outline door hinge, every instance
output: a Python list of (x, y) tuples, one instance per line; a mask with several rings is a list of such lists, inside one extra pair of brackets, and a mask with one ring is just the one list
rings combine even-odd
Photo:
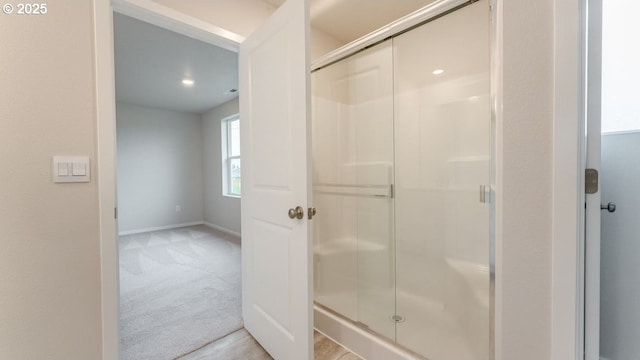
[(588, 194), (594, 194), (598, 192), (599, 186), (599, 177), (598, 170), (589, 168), (585, 169), (585, 193)]
[(118, 219), (118, 210), (116, 206), (114, 209), (114, 219)]

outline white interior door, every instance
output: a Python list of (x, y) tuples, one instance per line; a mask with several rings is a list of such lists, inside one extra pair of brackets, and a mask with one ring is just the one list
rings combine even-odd
[[(586, 195), (585, 226), (585, 317), (584, 360), (600, 360), (600, 351), (599, 347), (600, 335), (600, 264), (601, 192), (599, 188), (596, 193)], [(601, 110), (602, 18), (602, 0), (589, 0), (588, 36), (587, 95), (587, 149), (586, 168), (601, 171)]]
[[(289, 0), (240, 46), (240, 102), (242, 170), (242, 233), (243, 315), (246, 328), (276, 360), (297, 360), (312, 359), (312, 259), (310, 229), (307, 213), (310, 188), (308, 138), (310, 119), (310, 99), (308, 47), (308, 6), (306, 0)], [(305, 212), (301, 218), (290, 218), (289, 210), (299, 207)]]

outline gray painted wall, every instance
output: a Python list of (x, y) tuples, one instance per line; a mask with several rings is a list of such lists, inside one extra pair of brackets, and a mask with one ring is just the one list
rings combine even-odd
[(202, 115), (202, 128), (204, 151), (204, 196), (205, 200), (204, 217), (205, 221), (210, 223), (235, 232), (240, 233), (240, 199), (222, 195), (222, 166), (221, 143), (221, 120), (239, 112), (239, 103), (237, 98), (208, 111)]
[(601, 174), (603, 203), (613, 202), (618, 206), (614, 213), (602, 211), (601, 246), (601, 355), (603, 359), (616, 360), (637, 359), (640, 353), (640, 280), (638, 265), (640, 258), (640, 223), (637, 218), (640, 213), (640, 191), (637, 186), (640, 181), (640, 132), (632, 133), (606, 134), (602, 135), (602, 169)]
[[(98, 180), (99, 170), (96, 159), (96, 91), (92, 1), (49, 2), (49, 13), (41, 16), (1, 15), (0, 32), (3, 36), (0, 60), (0, 162), (4, 169), (0, 175), (0, 359), (64, 359), (69, 360), (102, 359), (101, 274)], [(91, 182), (59, 184), (52, 181), (52, 158), (56, 155), (82, 155), (91, 157)]]
[[(119, 225), (119, 232), (152, 228), (203, 221), (203, 214), (202, 129), (202, 123), (200, 115), (144, 107), (122, 103), (117, 103), (117, 162)], [(176, 212), (176, 206), (180, 206), (181, 210)]]

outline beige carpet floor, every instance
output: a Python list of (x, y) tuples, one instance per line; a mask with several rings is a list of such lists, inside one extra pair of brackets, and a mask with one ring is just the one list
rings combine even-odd
[(242, 328), (241, 301), (240, 239), (201, 225), (176, 229), (124, 236), (120, 237), (121, 349), (121, 360), (169, 360), (177, 358)]

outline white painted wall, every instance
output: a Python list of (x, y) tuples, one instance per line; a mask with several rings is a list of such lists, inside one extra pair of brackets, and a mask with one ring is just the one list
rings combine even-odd
[[(98, 214), (98, 191), (96, 161), (96, 119), (95, 110), (92, 6), (90, 1), (48, 2), (49, 13), (37, 16), (0, 15), (0, 29), (3, 39), (0, 43), (0, 130), (0, 163), (3, 167), (0, 180), (0, 359), (39, 360), (80, 360), (101, 358), (100, 248)], [(54, 155), (88, 155), (92, 162), (92, 179), (91, 183), (57, 184), (52, 183), (51, 161)]]
[(239, 233), (241, 232), (240, 198), (225, 196), (222, 195), (222, 185), (221, 122), (224, 118), (239, 113), (239, 103), (237, 98), (212, 109), (202, 115), (203, 161), (204, 189), (204, 218), (205, 222)]
[(584, 287), (580, 280), (583, 270), (580, 248), (585, 233), (584, 204), (585, 200), (583, 175), (584, 127), (582, 95), (584, 85), (581, 81), (584, 72), (581, 46), (582, 0), (567, 0), (554, 2), (554, 73), (554, 91), (556, 99), (563, 99), (554, 103), (553, 137), (553, 206), (551, 276), (551, 360), (584, 359), (584, 344), (581, 327), (584, 316), (580, 303)]
[(614, 213), (603, 211), (601, 221), (601, 286), (600, 353), (601, 357), (610, 360), (623, 360), (637, 358), (640, 353), (640, 314), (640, 290), (638, 264), (640, 257), (640, 242), (638, 236), (640, 229), (638, 218), (640, 211), (640, 191), (636, 188), (640, 177), (640, 131), (631, 133), (609, 134), (602, 135), (602, 163), (601, 174), (603, 203), (613, 202), (618, 206)]
[(324, 55), (340, 47), (345, 44), (345, 43), (318, 29), (311, 26), (310, 31), (310, 58), (312, 62), (318, 59)]
[[(118, 102), (117, 107), (117, 161), (119, 228), (120, 233), (153, 228), (203, 221), (203, 164), (202, 124), (200, 115), (145, 107)], [(180, 206), (180, 211), (176, 211), (176, 206)]]
[[(637, 21), (636, 16), (640, 11), (640, 2), (632, 0), (620, 0), (616, 1), (603, 1), (602, 14), (603, 27), (602, 42), (602, 132), (628, 131), (640, 129), (640, 104), (638, 100), (636, 84), (640, 81), (640, 47), (637, 42), (637, 36), (640, 32), (640, 22)], [(636, 41), (629, 41), (630, 37)]]
[(173, 0), (152, 0), (155, 2), (201, 20), (215, 25), (244, 37), (248, 37), (257, 27), (273, 13), (275, 7), (261, 0), (242, 0), (238, 1), (218, 0), (195, 1)]
[(498, 95), (497, 134), (497, 167), (496, 284), (496, 360), (538, 360), (550, 358), (551, 332), (551, 293), (552, 189), (552, 156), (554, 96), (553, 92), (554, 70), (553, 56), (554, 34), (554, 0), (497, 0), (498, 10), (497, 18), (499, 33), (498, 40), (499, 82), (501, 89)]

